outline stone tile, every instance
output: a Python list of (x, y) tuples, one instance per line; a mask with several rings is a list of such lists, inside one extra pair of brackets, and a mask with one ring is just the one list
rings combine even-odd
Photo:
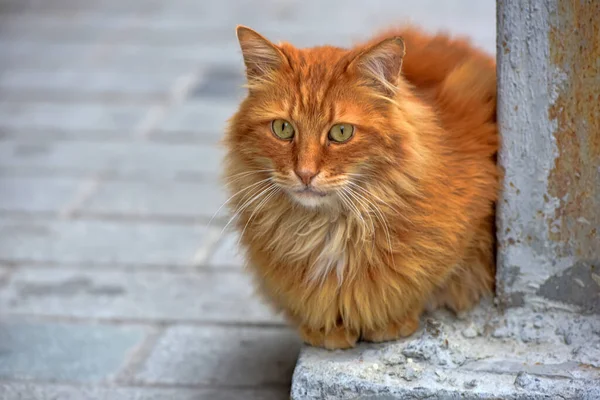
[[(11, 98), (11, 96), (25, 96), (30, 93), (30, 95), (44, 95), (51, 99), (53, 97), (61, 98), (68, 95), (122, 96), (126, 94), (128, 95), (145, 96), (146, 98), (166, 97), (178, 77), (168, 71), (152, 73), (152, 74), (131, 73), (130, 71), (98, 70), (88, 68), (66, 69), (61, 71), (8, 70), (0, 74), (0, 89), (2, 91), (2, 98)], [(121, 104), (120, 105), (98, 104), (99, 105), (65, 104), (19, 104), (19, 107), (38, 107), (34, 110), (44, 115), (47, 113), (52, 113), (52, 122), (71, 123), (74, 116), (76, 122), (86, 121), (85, 129), (91, 126), (96, 129), (102, 128), (106, 121), (119, 120), (119, 115), (113, 116), (117, 110), (121, 113), (137, 111), (133, 124), (139, 119), (139, 111), (136, 108)], [(44, 114), (43, 112), (50, 107), (61, 107), (71, 114), (71, 118), (64, 122), (64, 111), (63, 114), (52, 108)], [(92, 117), (98, 113), (98, 109), (108, 115), (97, 122), (98, 117), (90, 119), (88, 114), (92, 113)], [(139, 108), (148, 109), (150, 106), (144, 106)], [(34, 120), (27, 123), (38, 122)]]
[[(233, 100), (240, 100), (246, 93), (246, 89), (242, 87), (246, 81), (241, 61), (240, 65), (236, 68), (225, 66), (210, 66), (206, 68), (198, 85), (194, 88), (190, 94), (190, 98), (228, 99)], [(228, 107), (225, 107), (227, 119), (230, 115), (237, 107), (237, 102)], [(215, 105), (211, 101), (210, 105)]]
[(148, 320), (173, 321), (224, 322), (234, 321), (238, 323), (282, 323), (282, 319), (265, 306), (254, 293), (254, 288), (248, 275), (234, 272), (227, 273), (201, 272), (196, 273), (192, 270), (180, 272), (148, 271), (118, 271), (92, 269), (28, 268), (23, 267), (13, 273), (10, 282), (0, 294), (0, 307), (7, 313), (15, 315), (37, 315), (85, 318), (137, 319)]
[[(143, 117), (144, 118), (150, 107), (146, 105), (137, 106), (120, 104), (106, 104), (98, 103), (94, 104), (44, 103), (8, 102), (0, 102), (0, 129), (6, 130), (15, 129), (21, 130), (32, 129), (56, 129), (74, 131), (90, 129), (95, 130), (118, 130), (124, 136), (131, 132)], [(61, 78), (57, 73), (56, 84)]]
[(136, 216), (187, 217), (191, 218), (200, 217), (210, 219), (227, 199), (223, 189), (218, 182), (201, 182), (195, 183), (164, 181), (150, 182), (128, 182), (106, 181), (99, 187), (98, 191), (83, 207), (82, 212), (135, 215)]
[(9, 279), (8, 278), (11, 271), (12, 273), (12, 268), (5, 267), (0, 264), (0, 287), (2, 287), (3, 286), (5, 281)]
[(0, 38), (0, 54), (2, 54), (2, 62), (0, 65), (0, 72), (6, 69), (35, 67), (36, 66), (46, 68), (50, 66), (57, 67), (66, 67), (76, 62), (81, 62), (91, 50), (91, 46), (83, 44), (70, 44), (42, 43), (8, 40)]
[[(111, 16), (115, 14), (123, 14), (127, 15), (133, 12), (139, 12), (143, 11), (148, 12), (154, 11), (165, 0), (152, 0), (142, 1), (136, 0), (129, 2), (121, 2), (113, 0), (104, 0), (92, 2), (77, 0), (54, 0), (51, 2), (36, 0), (4, 0), (2, 1), (13, 3), (24, 3), (28, 5), (27, 12), (34, 13), (55, 14), (60, 15), (66, 12), (71, 12), (79, 14), (94, 13)], [(185, 2), (178, 4), (184, 7)]]
[(145, 330), (137, 327), (123, 327), (92, 325), (78, 325), (40, 322), (14, 322), (3, 320), (0, 324), (0, 377), (14, 379), (63, 380), (74, 382), (91, 382), (109, 379), (116, 374), (127, 358), (129, 352), (145, 338)]
[(141, 64), (150, 63), (163, 64), (168, 67), (172, 65), (185, 65), (191, 71), (212, 64), (229, 65), (227, 64), (239, 65), (241, 57), (238, 43), (232, 43), (224, 45), (220, 43), (200, 43), (184, 45), (174, 44), (170, 46), (156, 46), (144, 43), (121, 43), (106, 47), (103, 51), (101, 57), (87, 57), (80, 65), (103, 67), (114, 63), (118, 65), (127, 64)]
[[(196, 37), (229, 37), (235, 42), (232, 28), (237, 24), (248, 25), (269, 36), (273, 41), (284, 40), (293, 40), (300, 46), (323, 44), (327, 42), (338, 45), (348, 45), (356, 40), (365, 38), (382, 29), (399, 24), (406, 20), (411, 20), (430, 30), (447, 29), (474, 37), (477, 43), (482, 43), (482, 38), (492, 38), (495, 34), (495, 3), (472, 0), (452, 0), (441, 3), (436, 0), (429, 0), (412, 4), (396, 3), (385, 0), (372, 1), (367, 7), (361, 0), (348, 1), (340, 0), (324, 2), (316, 0), (301, 2), (282, 2), (270, 4), (258, 13), (254, 9), (254, 3), (237, 3), (233, 8), (229, 2), (216, 3), (212, 5), (203, 5), (181, 7), (179, 2), (165, 3), (160, 11), (143, 25), (146, 29), (172, 30), (185, 30), (198, 25), (198, 17), (203, 17), (203, 29), (219, 29), (211, 35), (200, 35)], [(333, 24), (330, 19), (330, 15), (336, 15), (344, 24)], [(491, 51), (495, 51), (495, 47), (488, 40), (484, 42)]]
[[(170, 46), (196, 46), (207, 41), (211, 44), (227, 45), (231, 49), (237, 48), (238, 42), (235, 33), (236, 22), (232, 20), (231, 24), (213, 24), (209, 21), (199, 25), (197, 18), (170, 16), (166, 14), (160, 14), (146, 20), (142, 23), (129, 27), (127, 31), (132, 33), (121, 38), (121, 43), (132, 45), (140, 44), (146, 46), (152, 46), (160, 48)], [(274, 42), (278, 42), (282, 40), (291, 42), (301, 47), (321, 45), (326, 43), (345, 47), (351, 45), (354, 37), (352, 29), (340, 33), (339, 29), (332, 29), (323, 24), (311, 26), (308, 30), (306, 25), (288, 21), (277, 23), (272, 19), (254, 27)], [(239, 62), (235, 66), (241, 69), (243, 65), (241, 53), (237, 50)], [(201, 3), (189, 3), (192, 5)], [(75, 39), (67, 39), (71, 42)]]
[(26, 1), (10, 0), (5, 0), (2, 4), (2, 13), (16, 13), (23, 12), (27, 9), (28, 5)]
[[(210, 59), (203, 62), (198, 61), (197, 57), (188, 57), (184, 56), (170, 58), (167, 63), (159, 48), (152, 51), (136, 54), (134, 50), (128, 53), (122, 52), (119, 54), (108, 53), (107, 57), (95, 58), (89, 58), (75, 65), (77, 69), (90, 69), (94, 68), (115, 70), (133, 74), (137, 73), (146, 75), (157, 74), (173, 74), (174, 76), (185, 75), (198, 71), (210, 64)], [(227, 65), (233, 62), (227, 58), (225, 61)], [(35, 69), (29, 66), (30, 69)]]
[(168, 133), (174, 131), (196, 132), (195, 137), (216, 144), (223, 138), (226, 126), (226, 121), (233, 116), (237, 108), (237, 103), (227, 102), (229, 103), (209, 102), (208, 100), (198, 101), (187, 102), (173, 109), (167, 116), (163, 122), (156, 130)]
[(286, 329), (270, 328), (218, 327), (177, 327), (169, 329), (161, 339), (135, 379), (140, 382), (155, 384), (208, 384), (234, 386), (256, 386), (268, 384), (289, 384), (293, 371), (300, 344), (296, 334)]
[(78, 387), (55, 384), (25, 383), (16, 382), (1, 382), (0, 387), (0, 397), (4, 400), (137, 400), (238, 400), (280, 400), (289, 399), (289, 388), (273, 389), (198, 389), (126, 387)]
[(202, 243), (205, 232), (204, 227), (161, 223), (121, 221), (45, 220), (38, 218), (34, 220), (9, 218), (0, 218), (0, 258), (7, 260), (15, 260), (59, 263), (80, 264), (92, 263), (97, 264), (113, 263), (139, 265), (191, 265), (196, 250)]
[(75, 194), (82, 181), (80, 180), (64, 178), (56, 178), (48, 179), (28, 177), (22, 178), (0, 177), (0, 210), (5, 211), (48, 212), (57, 212), (68, 203)]
[[(0, 14), (0, 23), (2, 27), (0, 34), (4, 40), (11, 40), (16, 41), (21, 40), (51, 42), (55, 43), (60, 42), (66, 42), (89, 43), (99, 40), (104, 32), (100, 29), (87, 28), (74, 26), (73, 24), (62, 24), (62, 26), (57, 24), (44, 24), (44, 19), (34, 18), (10, 18), (5, 14)], [(34, 27), (35, 22), (39, 25)]]
[(221, 267), (241, 267), (245, 265), (245, 262), (242, 251), (238, 245), (239, 235), (231, 233), (224, 237), (218, 245), (216, 250), (210, 257), (208, 261), (209, 266), (218, 268)]
[[(194, 28), (198, 29), (198, 21), (202, 19), (202, 28), (220, 29), (222, 33), (188, 36), (188, 38), (210, 38), (226, 36), (227, 27), (233, 27), (238, 23), (248, 25), (271, 35), (283, 32), (299, 39), (314, 36), (320, 44), (319, 38), (330, 40), (334, 36), (364, 37), (374, 31), (409, 19), (431, 29), (447, 28), (479, 38), (485, 35), (493, 36), (495, 23), (495, 3), (472, 0), (451, 0), (441, 3), (435, 0), (428, 0), (413, 4), (395, 3), (388, 0), (381, 0), (370, 2), (368, 8), (362, 1), (334, 0), (325, 3), (315, 0), (300, 2), (284, 2), (272, 3), (262, 8), (260, 13), (255, 12), (255, 2), (236, 2), (234, 7), (227, 1), (208, 5), (186, 1), (160, 2), (162, 3), (134, 2), (120, 3), (116, 1), (100, 5), (77, 2), (77, 9), (87, 11), (84, 16), (90, 14), (91, 10), (102, 7), (105, 15), (112, 17), (138, 10), (143, 6), (152, 13), (149, 18), (139, 25), (140, 29), (183, 30)], [(331, 14), (343, 20), (344, 24), (333, 24), (330, 19)], [(59, 5), (53, 2), (47, 6), (55, 11), (60, 10)], [(47, 11), (45, 15), (54, 15)], [(141, 39), (145, 36), (137, 34)]]
[(179, 176), (216, 176), (220, 173), (222, 154), (222, 149), (206, 145), (173, 144), (157, 143), (144, 141), (100, 142), (65, 142), (21, 141), (8, 139), (0, 142), (0, 169), (7, 168), (29, 170), (33, 169), (42, 170), (50, 168), (56, 170), (94, 172), (101, 171), (119, 176), (148, 176), (156, 179), (161, 178), (173, 179)]
[[(1, 12), (0, 17), (0, 36), (5, 40), (36, 41), (58, 43), (78, 43), (98, 40), (110, 33), (124, 27), (130, 20), (126, 15), (115, 15), (110, 17), (90, 14), (81, 14), (65, 23), (64, 15), (59, 15), (48, 13), (11, 13)], [(22, 0), (12, 0), (22, 4), (26, 2)], [(3, 0), (3, 12), (6, 4), (7, 0)], [(41, 2), (37, 3), (46, 4)]]

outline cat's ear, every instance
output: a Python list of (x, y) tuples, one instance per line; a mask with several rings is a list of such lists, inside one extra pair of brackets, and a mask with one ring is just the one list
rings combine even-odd
[(362, 74), (373, 80), (374, 84), (389, 94), (395, 92), (396, 86), (400, 77), (405, 50), (404, 40), (400, 37), (391, 37), (368, 47), (356, 56), (353, 60), (350, 65), (355, 67)]
[(243, 56), (246, 67), (246, 74), (249, 81), (257, 80), (261, 80), (280, 67), (287, 62), (286, 56), (282, 53), (280, 49), (264, 37), (253, 30), (247, 27), (241, 25), (236, 27), (236, 32)]

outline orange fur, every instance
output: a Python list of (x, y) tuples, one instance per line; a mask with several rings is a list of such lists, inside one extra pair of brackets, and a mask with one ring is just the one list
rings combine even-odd
[[(493, 290), (494, 266), (494, 205), (497, 197), (499, 172), (494, 161), (498, 146), (496, 119), (496, 79), (494, 59), (472, 47), (467, 41), (441, 35), (429, 35), (413, 27), (390, 31), (350, 50), (326, 46), (300, 50), (287, 43), (275, 45), (248, 28), (238, 27), (238, 35), (247, 69), (249, 94), (231, 120), (226, 135), (225, 179), (232, 196), (230, 204), (250, 268), (263, 295), (296, 326), (306, 343), (331, 349), (353, 347), (358, 340), (383, 341), (409, 335), (418, 327), (418, 318), (426, 308), (444, 306), (458, 312), (467, 309)], [(292, 191), (302, 184), (293, 172), (299, 168), (317, 173), (312, 185), (327, 196), (302, 199)], [(328, 140), (327, 131), (336, 123), (354, 124), (356, 130), (351, 140), (339, 145)], [(278, 140), (269, 128), (274, 119), (288, 120), (297, 131), (292, 141)]]

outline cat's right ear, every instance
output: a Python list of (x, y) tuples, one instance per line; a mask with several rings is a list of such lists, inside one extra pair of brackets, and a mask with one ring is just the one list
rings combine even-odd
[(239, 25), (236, 29), (236, 32), (243, 56), (246, 69), (247, 78), (249, 82), (266, 80), (270, 75), (288, 61), (286, 57), (280, 49), (264, 37), (253, 30), (247, 27)]

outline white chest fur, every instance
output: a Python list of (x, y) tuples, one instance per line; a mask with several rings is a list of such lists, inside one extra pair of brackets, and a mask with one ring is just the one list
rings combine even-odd
[(341, 234), (334, 228), (325, 235), (322, 240), (322, 248), (312, 263), (309, 276), (312, 281), (324, 281), (331, 273), (335, 272), (337, 276), (338, 282), (342, 281), (344, 276), (344, 272), (347, 262), (347, 253), (346, 249), (347, 243), (344, 239), (345, 235)]

